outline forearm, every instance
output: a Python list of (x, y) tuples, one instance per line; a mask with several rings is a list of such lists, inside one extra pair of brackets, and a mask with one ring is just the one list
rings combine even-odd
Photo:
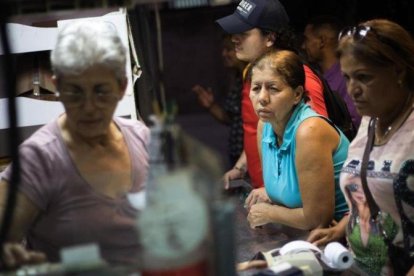
[(346, 214), (338, 223), (338, 224), (334, 226), (336, 230), (337, 235), (343, 237), (346, 235), (346, 226), (348, 225), (349, 219), (349, 214)]
[[(8, 188), (8, 184), (6, 182), (2, 181), (0, 183), (0, 221), (3, 222), (7, 203)], [(8, 234), (7, 239), (9, 241), (18, 241), (22, 239), (23, 235), (22, 231), (19, 231), (19, 229), (15, 229), (13, 219), (12, 219)], [(14, 216), (19, 215), (15, 213), (19, 210), (15, 210)]]
[(247, 167), (247, 160), (246, 156), (245, 151), (243, 151), (240, 156), (236, 163), (235, 162), (234, 168), (236, 168), (244, 171), (245, 172), (246, 172), (248, 168)]
[(225, 173), (223, 179), (224, 183), (224, 187), (225, 189), (229, 189), (229, 184), (230, 180), (239, 179), (244, 177), (247, 171), (247, 162), (246, 157), (244, 151), (243, 151), (238, 160), (234, 165), (232, 169), (231, 169)]
[(304, 230), (311, 230), (321, 223), (316, 219), (310, 219), (305, 217), (303, 208), (292, 208), (294, 209), (284, 207), (279, 205), (272, 205), (272, 210), (269, 214), (269, 219), (271, 223), (277, 223)]
[[(20, 242), (23, 238), (29, 227), (39, 212), (39, 210), (24, 194), (19, 192), (16, 197), (14, 212), (10, 227), (9, 236), (8, 234), (7, 240), (12, 241)], [(8, 187), (8, 183), (4, 181), (0, 181), (0, 219), (3, 220), (3, 216), (6, 204), (6, 200)]]
[(322, 246), (334, 241), (339, 241), (346, 236), (346, 227), (348, 223), (349, 219), (349, 215), (345, 215), (341, 220), (340, 222), (332, 221), (331, 225), (328, 227), (319, 227), (316, 229), (312, 230), (307, 239), (307, 241), (311, 242), (318, 246)]

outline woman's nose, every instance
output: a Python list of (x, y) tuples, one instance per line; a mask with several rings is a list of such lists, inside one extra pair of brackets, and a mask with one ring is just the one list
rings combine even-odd
[(93, 96), (94, 95), (85, 95), (85, 97), (83, 103), (83, 109), (86, 110), (92, 110), (96, 109), (96, 102)]
[(351, 80), (348, 81), (347, 86), (347, 90), (349, 95), (353, 98), (357, 97), (362, 91), (360, 85), (355, 81), (351, 79)]
[(269, 102), (269, 96), (266, 90), (262, 88), (259, 94), (259, 97), (258, 98), (261, 105), (267, 105)]

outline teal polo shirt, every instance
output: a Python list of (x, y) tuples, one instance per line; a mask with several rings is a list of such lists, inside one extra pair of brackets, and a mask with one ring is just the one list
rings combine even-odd
[[(299, 126), (306, 119), (312, 117), (324, 117), (318, 114), (307, 105), (302, 100), (296, 107), (286, 126), (282, 144), (279, 148), (277, 144), (277, 138), (270, 123), (264, 123), (261, 143), (262, 147), (262, 159), (263, 173), (266, 192), (271, 200), (276, 203), (281, 204), (289, 208), (299, 208), (303, 207), (300, 191), (295, 159), (296, 149), (296, 133)], [(348, 210), (346, 202), (339, 185), (339, 177), (341, 169), (347, 157), (349, 142), (345, 135), (337, 128), (336, 128), (340, 135), (340, 141), (338, 146), (333, 155), (335, 186), (335, 220), (339, 221)]]

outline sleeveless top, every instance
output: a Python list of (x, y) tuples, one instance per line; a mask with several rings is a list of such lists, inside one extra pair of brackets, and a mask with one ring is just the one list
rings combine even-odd
[[(374, 145), (370, 155), (367, 171), (367, 180), (370, 191), (376, 203), (384, 215), (382, 227), (395, 245), (403, 247), (403, 237), (402, 226), (414, 222), (414, 182), (412, 177), (414, 173), (414, 111), (386, 144), (378, 146)], [(341, 188), (346, 197), (350, 210), (350, 218), (347, 230), (347, 238), (351, 248), (360, 266), (374, 275), (386, 275), (391, 273), (391, 267), (388, 263), (387, 247), (377, 226), (369, 222), (370, 212), (361, 184), (360, 171), (363, 154), (367, 140), (369, 118), (364, 117), (357, 135), (351, 143), (347, 159), (341, 173)], [(398, 209), (398, 205), (402, 205), (407, 218), (403, 224)], [(410, 247), (414, 245), (413, 233), (411, 231)], [(396, 191), (405, 196), (396, 196)]]
[[(306, 104), (303, 101), (298, 104), (293, 113), (286, 126), (283, 138), (283, 142), (280, 148), (277, 144), (277, 138), (270, 123), (264, 123), (263, 127), (262, 142), (262, 161), (265, 184), (266, 191), (270, 199), (289, 208), (298, 208), (302, 207), (302, 202), (295, 160), (296, 150), (296, 136), (297, 130), (301, 123), (305, 120), (312, 117), (324, 117), (316, 113)], [(338, 222), (348, 210), (344, 197), (339, 186), (339, 175), (343, 164), (346, 158), (349, 142), (345, 135), (339, 129), (335, 128), (340, 132), (340, 139), (339, 144), (333, 155), (333, 161), (335, 181), (335, 213), (334, 217)]]

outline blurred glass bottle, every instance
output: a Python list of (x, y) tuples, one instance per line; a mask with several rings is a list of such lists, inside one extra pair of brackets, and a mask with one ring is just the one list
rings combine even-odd
[(194, 185), (197, 175), (185, 161), (181, 148), (182, 144), (179, 140), (179, 129), (171, 123), (166, 124), (152, 117), (153, 124), (151, 128), (151, 141), (149, 146), (150, 166), (147, 184), (146, 206), (141, 212), (137, 220), (137, 226), (142, 247), (142, 274), (146, 276), (160, 275), (164, 276), (177, 275), (191, 275), (198, 276), (210, 275), (208, 249), (209, 217), (209, 210), (205, 197), (196, 190)]

